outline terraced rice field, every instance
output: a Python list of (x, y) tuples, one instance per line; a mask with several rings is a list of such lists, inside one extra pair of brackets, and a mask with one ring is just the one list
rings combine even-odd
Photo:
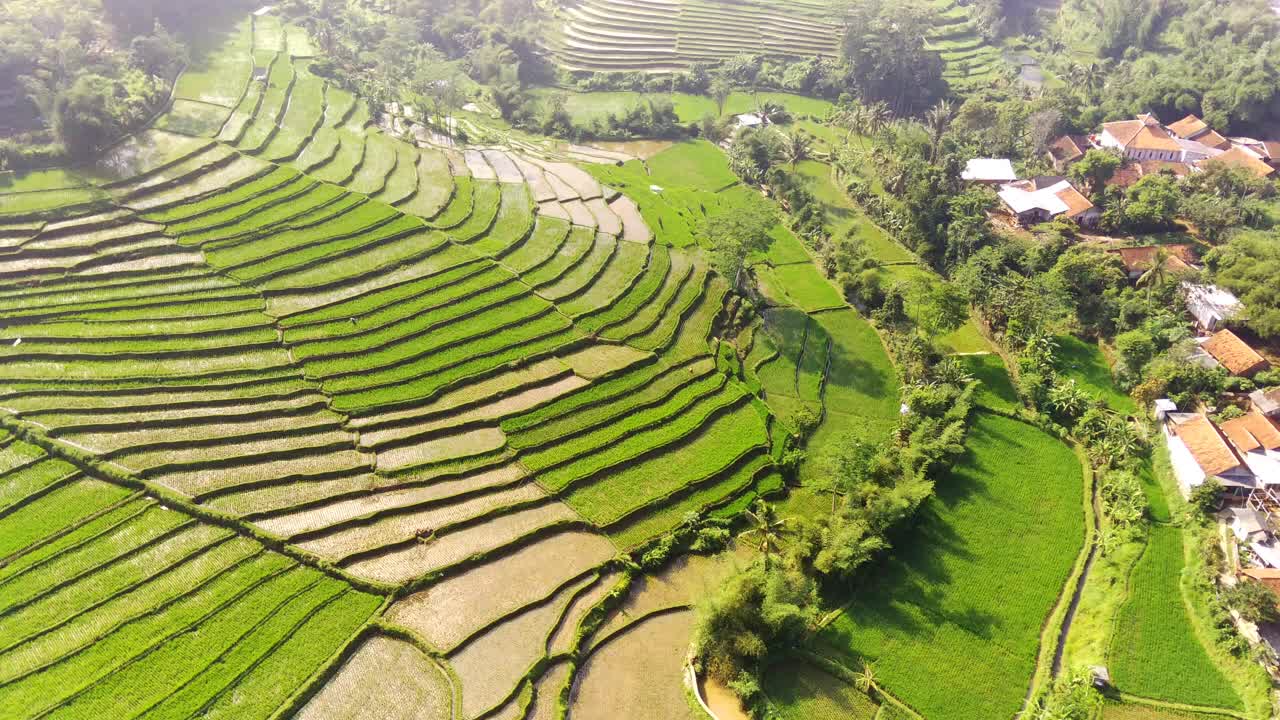
[[(558, 0), (553, 4), (556, 30), (543, 42), (558, 65), (570, 71), (667, 73), (687, 69), (692, 63), (714, 63), (745, 52), (787, 57), (838, 57), (844, 29), (841, 3), (828, 0), (786, 0), (780, 3), (763, 0)], [(954, 0), (930, 0), (938, 19), (926, 38), (926, 47), (939, 53), (945, 64), (944, 76), (951, 84), (961, 86), (985, 83), (996, 77), (1005, 63), (998, 48), (986, 41), (969, 6)]]
[[(643, 207), (568, 160), (494, 148), (444, 149), (397, 139), (373, 124), (367, 103), (307, 72), (314, 50), (300, 32), (268, 15), (247, 23), (180, 86), (173, 112), (77, 174), (13, 175), (0, 189), (0, 604), (0, 715), (7, 717), (406, 717), (386, 694), (413, 699), (416, 718), (552, 717), (562, 690), (579, 681), (588, 698), (633, 641), (602, 644), (598, 662), (579, 629), (606, 597), (631, 581), (622, 558), (682, 523), (690, 512), (730, 516), (781, 482), (771, 459), (769, 412), (745, 383), (717, 368), (713, 348), (726, 313), (728, 286), (678, 234), (650, 225)], [(94, 197), (94, 202), (28, 203), (10, 200), (21, 193), (66, 191)], [(645, 627), (678, 648), (688, 643), (680, 628)], [(189, 102), (222, 108), (190, 114)]]
[(745, 51), (792, 57), (838, 56), (841, 33), (838, 4), (824, 0), (788, 0), (783, 3), (754, 0), (727, 2), (716, 0), (584, 0), (580, 2), (558, 2), (554, 12), (560, 22), (559, 31), (545, 41), (556, 61), (565, 69), (583, 71), (627, 71), (670, 72), (687, 68), (691, 63), (719, 61)]

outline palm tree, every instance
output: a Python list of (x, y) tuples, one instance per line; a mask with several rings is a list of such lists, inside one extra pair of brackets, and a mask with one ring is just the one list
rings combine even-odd
[(850, 142), (854, 133), (859, 131), (861, 143), (865, 149), (864, 137), (860, 133), (865, 126), (867, 115), (867, 108), (859, 102), (851, 106), (840, 110), (832, 116), (832, 123), (838, 127), (846, 130), (845, 145)]
[(787, 160), (793, 171), (797, 163), (810, 157), (811, 140), (796, 129), (782, 136), (781, 150), (783, 158)]
[(1148, 303), (1150, 301), (1152, 288), (1156, 286), (1163, 286), (1168, 278), (1168, 263), (1172, 256), (1164, 247), (1158, 247), (1153, 254), (1151, 264), (1135, 283), (1140, 287), (1146, 287)]
[(886, 103), (882, 101), (878, 101), (865, 107), (864, 129), (866, 135), (873, 138), (881, 132), (891, 120), (891, 115), (888, 107)]
[(946, 131), (954, 114), (954, 108), (951, 102), (947, 100), (943, 100), (925, 113), (924, 122), (925, 126), (929, 133), (931, 150), (930, 157), (930, 163), (936, 162), (938, 151), (942, 136)]
[(763, 553), (765, 569), (769, 570), (771, 554), (779, 550), (781, 538), (785, 528), (785, 521), (777, 518), (775, 510), (762, 499), (756, 501), (755, 509), (745, 512), (752, 527), (741, 534), (741, 538), (756, 538), (752, 544)]
[(866, 694), (873, 700), (879, 699), (880, 690), (874, 664), (865, 660), (864, 659), (861, 671), (855, 674), (855, 687), (860, 691)]

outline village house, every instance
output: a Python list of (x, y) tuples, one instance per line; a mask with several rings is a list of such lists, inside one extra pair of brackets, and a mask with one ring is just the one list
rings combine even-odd
[(1154, 115), (1144, 114), (1134, 119), (1104, 123), (1098, 137), (1099, 147), (1114, 149), (1125, 157), (1136, 160), (1152, 160), (1181, 161), (1183, 149), (1172, 135), (1162, 127)]
[(1059, 217), (1070, 219), (1085, 228), (1095, 227), (1101, 218), (1101, 213), (1090, 200), (1077, 190), (1068, 180), (1058, 177), (1040, 177), (1003, 185), (998, 195), (1007, 210), (1022, 226), (1029, 226), (1049, 221)]
[(1269, 368), (1269, 363), (1256, 351), (1231, 331), (1224, 328), (1200, 343), (1204, 351), (1231, 374), (1243, 377), (1251, 377), (1255, 374)]
[(1194, 317), (1199, 328), (1207, 332), (1216, 332), (1226, 321), (1235, 317), (1240, 310), (1240, 302), (1233, 294), (1214, 285), (1198, 285), (1183, 281), (1181, 286), (1188, 311)]
[(1092, 146), (1087, 137), (1081, 136), (1066, 135), (1059, 138), (1049, 145), (1046, 156), (1056, 171), (1065, 172), (1070, 165), (1083, 158), (1085, 154)]
[(1135, 281), (1142, 277), (1153, 266), (1157, 253), (1162, 249), (1168, 254), (1163, 265), (1171, 275), (1180, 275), (1198, 271), (1197, 259), (1191, 244), (1171, 244), (1161, 246), (1146, 246), (1112, 249), (1106, 251), (1119, 257), (1126, 270), (1129, 280)]
[(1243, 146), (1237, 145), (1214, 157), (1198, 161), (1195, 166), (1199, 169), (1204, 169), (1208, 163), (1220, 163), (1230, 166), (1244, 169), (1260, 178), (1267, 178), (1275, 173), (1276, 169), (1265, 161), (1257, 154)]
[(1253, 472), (1218, 428), (1204, 414), (1171, 412), (1166, 415), (1163, 428), (1174, 474), (1183, 493), (1187, 494), (1210, 478), (1216, 478), (1224, 487), (1226, 494), (1239, 500), (1247, 499), (1258, 486)]
[(1219, 134), (1200, 118), (1190, 113), (1182, 119), (1170, 124), (1167, 128), (1169, 132), (1179, 139), (1197, 142), (1214, 149), (1225, 150), (1230, 147), (1231, 142)]
[(1238, 452), (1262, 486), (1269, 487), (1280, 486), (1280, 429), (1275, 422), (1253, 410), (1243, 416), (1222, 422), (1219, 427)]
[(976, 158), (968, 161), (965, 168), (961, 174), (961, 179), (967, 182), (990, 185), (998, 185), (1015, 181), (1018, 177), (1009, 159)]
[(1231, 507), (1228, 512), (1231, 518), (1231, 529), (1239, 541), (1245, 543), (1265, 543), (1269, 537), (1269, 526), (1267, 516), (1263, 513), (1249, 507)]

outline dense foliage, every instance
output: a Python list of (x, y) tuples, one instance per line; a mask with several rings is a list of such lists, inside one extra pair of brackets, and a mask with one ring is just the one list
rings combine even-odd
[(67, 156), (85, 158), (148, 117), (165, 98), (178, 70), (186, 63), (187, 50), (165, 27), (165, 23), (182, 23), (192, 11), (153, 3), (88, 0), (18, 0), (6, 3), (0, 14), (0, 131), (12, 136), (0, 144), (0, 168), (50, 164)]

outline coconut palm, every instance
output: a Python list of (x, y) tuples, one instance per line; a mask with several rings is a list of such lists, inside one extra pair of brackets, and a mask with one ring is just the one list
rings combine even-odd
[(1151, 296), (1152, 288), (1156, 286), (1163, 286), (1168, 277), (1168, 263), (1172, 256), (1165, 247), (1158, 247), (1153, 254), (1151, 265), (1139, 278), (1136, 283), (1140, 287), (1145, 287), (1147, 291), (1147, 298), (1149, 303)]
[(765, 569), (769, 569), (772, 554), (780, 549), (781, 538), (785, 529), (785, 520), (779, 519), (774, 508), (761, 499), (756, 502), (754, 509), (745, 512), (751, 527), (740, 535), (744, 540), (750, 538), (749, 543), (761, 551), (763, 556)]
[(948, 100), (943, 100), (925, 113), (924, 122), (930, 138), (930, 163), (936, 162), (938, 152), (941, 140), (947, 129), (954, 115), (954, 105)]
[(878, 683), (878, 678), (876, 674), (874, 663), (864, 660), (860, 671), (856, 673), (854, 678), (855, 686), (858, 690), (866, 694), (873, 700), (879, 699), (880, 691), (880, 687)]
[(865, 114), (863, 128), (864, 134), (873, 138), (879, 134), (888, 124), (892, 118), (887, 104), (882, 101), (878, 101), (865, 106)]
[(810, 139), (797, 130), (782, 135), (782, 141), (780, 146), (782, 158), (786, 160), (793, 171), (797, 163), (810, 157), (811, 143)]

